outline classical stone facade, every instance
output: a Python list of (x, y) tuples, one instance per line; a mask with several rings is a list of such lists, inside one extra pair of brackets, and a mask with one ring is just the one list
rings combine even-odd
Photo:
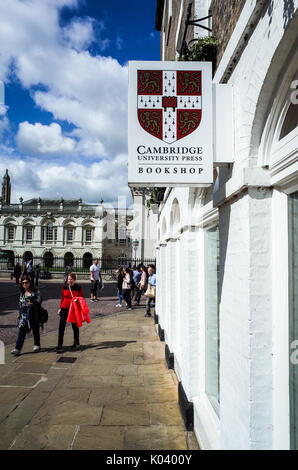
[(2, 190), (2, 199), (0, 203), (0, 244), (3, 250), (10, 252), (12, 257), (21, 256), (27, 259), (31, 258), (45, 259), (49, 260), (56, 257), (64, 257), (66, 263), (77, 257), (90, 260), (94, 256), (112, 260), (117, 258), (132, 259), (132, 250), (130, 234), (130, 226), (132, 219), (132, 212), (128, 210), (105, 209), (103, 203), (95, 204), (85, 204), (82, 200), (46, 199), (36, 198), (26, 201), (21, 198), (18, 204), (10, 204), (10, 178), (7, 170), (3, 179)]
[[(298, 309), (298, 203), (297, 62), (298, 1), (260, 1), (230, 2), (197, 0), (192, 2), (193, 7), (205, 9), (205, 17), (211, 11), (214, 30), (220, 40), (218, 61), (213, 81), (215, 88), (220, 84), (232, 92), (231, 107), (233, 111), (232, 134), (224, 133), (221, 137), (223, 143), (229, 142), (233, 150), (226, 161), (214, 165), (214, 183), (208, 188), (168, 188), (159, 209), (157, 220), (157, 286), (156, 313), (160, 338), (165, 338), (167, 363), (174, 368), (179, 381), (179, 402), (188, 428), (193, 428), (202, 449), (297, 449), (298, 403), (297, 355)], [(176, 60), (178, 40), (188, 2), (158, 1), (157, 24), (161, 30), (162, 59)], [(174, 12), (174, 2), (176, 15), (171, 21), (177, 31), (169, 36), (170, 43), (166, 43), (169, 10)], [(221, 134), (227, 112), (223, 106), (221, 126), (219, 120), (215, 131), (217, 136)]]

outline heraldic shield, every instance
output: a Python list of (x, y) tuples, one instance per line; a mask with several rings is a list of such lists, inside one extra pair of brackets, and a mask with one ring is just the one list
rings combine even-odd
[(138, 119), (141, 126), (145, 131), (169, 144), (181, 139), (187, 136), (196, 130), (200, 124), (202, 114), (201, 75), (201, 71), (180, 71), (138, 70)]

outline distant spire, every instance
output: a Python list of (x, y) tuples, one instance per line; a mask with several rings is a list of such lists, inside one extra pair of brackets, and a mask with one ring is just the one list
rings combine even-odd
[(11, 195), (11, 190), (10, 177), (8, 173), (8, 169), (6, 169), (6, 172), (3, 178), (2, 189), (2, 201), (3, 205), (10, 205)]

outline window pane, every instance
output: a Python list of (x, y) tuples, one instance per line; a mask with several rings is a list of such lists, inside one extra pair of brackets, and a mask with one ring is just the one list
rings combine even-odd
[(208, 397), (217, 414), (219, 414), (219, 233), (218, 226), (205, 231), (205, 365), (206, 369), (205, 382), (205, 390)]
[(13, 227), (9, 227), (8, 230), (8, 240), (13, 240), (14, 238), (14, 229)]
[(26, 231), (26, 240), (28, 241), (32, 240), (32, 228), (27, 228)]
[(92, 233), (91, 229), (87, 229), (86, 232), (86, 241), (88, 242), (92, 241)]
[(73, 229), (67, 229), (67, 241), (72, 241), (73, 239)]
[(298, 107), (297, 105), (292, 103), (289, 107), (282, 127), (279, 139), (280, 140), (290, 133), (293, 130), (297, 127), (298, 123)]
[(46, 228), (46, 240), (48, 241), (52, 241), (53, 239), (53, 226), (52, 224), (48, 224)]
[(289, 275), (289, 315), (290, 313), (289, 324), (290, 359), (290, 427), (291, 449), (298, 449), (298, 366), (293, 359), (296, 357), (294, 352), (298, 347), (295, 342), (298, 340), (298, 260), (298, 191), (289, 197)]

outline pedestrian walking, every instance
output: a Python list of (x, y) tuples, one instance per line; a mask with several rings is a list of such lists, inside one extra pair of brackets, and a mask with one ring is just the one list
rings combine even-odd
[(138, 267), (134, 266), (133, 271), (133, 286), (132, 299), (137, 300), (138, 293), (139, 289), (138, 290), (138, 285), (141, 279), (140, 265), (136, 266)]
[(91, 291), (91, 302), (94, 302), (98, 300), (97, 297), (97, 291), (98, 285), (101, 289), (102, 283), (102, 279), (99, 265), (98, 264), (98, 258), (93, 259), (93, 264), (90, 268)]
[(129, 267), (126, 267), (124, 270), (124, 276), (122, 286), (122, 293), (123, 297), (126, 302), (127, 306), (127, 310), (132, 310), (131, 297), (131, 288), (132, 284), (131, 282), (132, 280), (131, 271)]
[[(63, 342), (65, 329), (70, 307), (73, 298), (79, 297), (83, 298), (83, 292), (81, 286), (76, 283), (76, 274), (70, 273), (67, 278), (66, 283), (62, 286), (62, 290), (60, 303), (60, 307), (57, 312), (60, 317), (59, 329), (58, 334), (58, 345), (55, 352), (59, 353), (63, 352)], [(72, 326), (74, 339), (74, 343), (71, 347), (72, 350), (76, 350), (80, 349), (79, 334), (79, 328), (76, 323), (72, 322)]]
[(38, 285), (41, 272), (40, 264), (37, 264), (36, 267), (36, 271), (35, 269), (36, 273), (35, 286), (37, 287)]
[(14, 269), (14, 273), (13, 274), (16, 280), (16, 283), (18, 287), (19, 285), (20, 279), (22, 271), (21, 267), (19, 263), (16, 263), (16, 265)]
[(155, 304), (155, 299), (156, 279), (156, 275), (154, 271), (152, 266), (148, 266), (148, 288), (146, 292), (145, 291), (145, 296), (147, 296), (146, 307), (146, 312), (145, 317), (151, 317), (151, 303), (154, 302)]
[(29, 259), (25, 264), (25, 268), (26, 274), (30, 276), (31, 275), (32, 267), (32, 259)]
[(31, 278), (27, 275), (24, 275), (21, 283), (20, 290), (18, 324), (19, 330), (15, 348), (10, 352), (17, 357), (21, 351), (27, 334), (32, 330), (34, 339), (34, 343), (33, 352), (38, 352), (40, 349), (40, 308), (42, 300), (38, 290), (34, 288)]
[(123, 268), (120, 266), (119, 265), (117, 272), (117, 294), (119, 301), (116, 307), (121, 307), (122, 305), (123, 296), (122, 293), (122, 289), (124, 274)]
[(148, 275), (147, 270), (145, 266), (141, 265), (140, 268), (141, 278), (138, 284), (138, 290), (136, 300), (136, 305), (139, 305), (140, 303), (141, 297), (147, 288), (148, 280)]
[(71, 262), (69, 265), (68, 263), (65, 267), (64, 278), (64, 283), (68, 282), (67, 281), (68, 276), (72, 271), (72, 267)]

